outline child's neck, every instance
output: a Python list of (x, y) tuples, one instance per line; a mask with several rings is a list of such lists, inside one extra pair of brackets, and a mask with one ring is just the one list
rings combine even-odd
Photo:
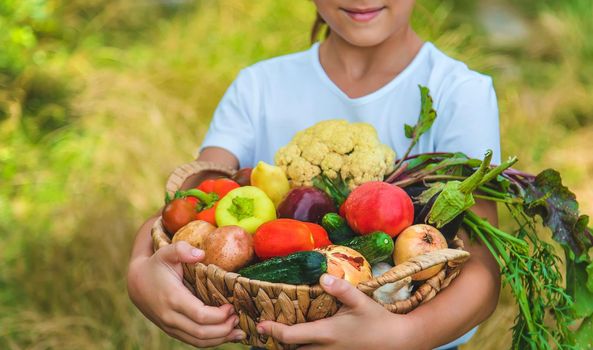
[(408, 66), (422, 47), (422, 41), (410, 27), (394, 34), (378, 45), (370, 47), (362, 47), (353, 45), (334, 33), (329, 36), (320, 46), (319, 57), (321, 64), (329, 78), (349, 97), (354, 98), (367, 95), (381, 88), (392, 80)]

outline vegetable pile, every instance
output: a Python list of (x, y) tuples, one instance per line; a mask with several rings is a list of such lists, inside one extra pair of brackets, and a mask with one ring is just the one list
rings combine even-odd
[[(372, 279), (371, 264), (403, 261), (399, 255), (409, 258), (432, 250), (444, 248), (440, 246), (432, 247), (422, 240), (422, 235), (408, 238), (405, 244), (401, 244), (394, 250), (394, 237), (413, 224), (414, 210), (412, 200), (403, 189), (380, 181), (366, 182), (350, 191), (346, 183), (342, 183), (345, 202), (337, 201), (322, 188), (311, 186), (291, 186), (287, 176), (281, 167), (259, 162), (255, 168), (239, 170), (233, 179), (222, 178), (206, 180), (194, 189), (176, 192), (173, 198), (169, 198), (163, 212), (163, 225), (174, 242), (182, 240), (206, 251), (205, 264), (214, 264), (228, 271), (237, 272), (248, 278), (277, 283), (314, 284), (324, 272), (349, 281), (354, 285)], [(441, 270), (442, 265), (425, 275), (424, 279), (430, 278)], [(426, 250), (413, 250), (420, 244), (426, 246)], [(445, 242), (445, 238), (432, 228), (440, 237), (440, 242)], [(376, 143), (381, 150), (384, 146)]]
[[(492, 153), (487, 151), (483, 159), (472, 159), (461, 153), (438, 153), (410, 155), (410, 151), (437, 118), (428, 89), (420, 86), (421, 110), (417, 125), (405, 125), (405, 135), (412, 140), (406, 153), (396, 162), (394, 151), (380, 142), (374, 128), (367, 124), (333, 120), (321, 122), (298, 133), (291, 142), (277, 152), (274, 165), (259, 162), (255, 168), (240, 169), (231, 179), (208, 179), (194, 189), (179, 191), (171, 198), (167, 198), (162, 217), (163, 225), (173, 241), (184, 240), (206, 252), (205, 264), (213, 264), (251, 279), (277, 283), (314, 284), (324, 272), (356, 284), (367, 281), (392, 267), (419, 255), (446, 248), (461, 228), (488, 248), (498, 263), (504, 283), (511, 289), (519, 307), (513, 328), (513, 349), (559, 349), (590, 348), (593, 343), (593, 262), (590, 252), (593, 242), (592, 230), (588, 228), (588, 217), (579, 213), (575, 195), (563, 186), (558, 172), (548, 169), (535, 176), (510, 168), (518, 161), (515, 157), (495, 166), (490, 164)], [(420, 272), (407, 279), (381, 287), (374, 296), (387, 304), (406, 299), (419, 284), (440, 272), (445, 266), (441, 265)], [(471, 211), (476, 199), (492, 201), (507, 209), (516, 224), (516, 230), (507, 233)], [(553, 242), (540, 238), (542, 226), (551, 230)], [(556, 254), (558, 245), (564, 250), (564, 260)]]

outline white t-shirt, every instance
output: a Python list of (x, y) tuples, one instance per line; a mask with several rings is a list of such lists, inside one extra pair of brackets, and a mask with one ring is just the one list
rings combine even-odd
[[(263, 61), (242, 70), (223, 97), (217, 109), (201, 148), (215, 146), (225, 148), (237, 157), (241, 167), (252, 167), (260, 160), (273, 164), (274, 155), (278, 149), (288, 143), (296, 132), (327, 119), (344, 119), (354, 122), (366, 122), (375, 126), (381, 141), (394, 149), (401, 157), (411, 142), (404, 134), (404, 124), (416, 125), (420, 109), (420, 93), (418, 85), (428, 86), (438, 116), (430, 130), (421, 137), (411, 154), (430, 152), (462, 152), (471, 157), (482, 158), (487, 149), (493, 150), (493, 163), (500, 163), (500, 139), (497, 101), (491, 78), (468, 69), (466, 65), (445, 55), (431, 43), (427, 42), (408, 66), (390, 82), (376, 91), (360, 98), (350, 98), (333, 83), (320, 64), (318, 52), (319, 44), (314, 44), (309, 50)], [(454, 342), (437, 349), (444, 349), (466, 343), (475, 332), (475, 328), (466, 335)]]
[(411, 154), (440, 151), (445, 152), (463, 152), (472, 157), (482, 158), (487, 149), (493, 149), (493, 163), (500, 163), (500, 148), (498, 110), (495, 92), (490, 78), (468, 69), (466, 65), (445, 55), (432, 44), (427, 42), (408, 66), (388, 84), (365, 96), (351, 99), (332, 82), (319, 62), (318, 53), (319, 44), (314, 44), (309, 50), (263, 61), (242, 70), (225, 94), (215, 112), (209, 129), (201, 147), (216, 146), (225, 148), (237, 157), (241, 167), (252, 167), (260, 160), (272, 164), (275, 152), (290, 141), (296, 132), (325, 119), (344, 119), (354, 122), (366, 122), (375, 126), (382, 142), (393, 148), (401, 157), (411, 142), (404, 134), (404, 124), (416, 125), (420, 109), (420, 97), (418, 84), (429, 87), (437, 114), (437, 118), (431, 129), (421, 137)]

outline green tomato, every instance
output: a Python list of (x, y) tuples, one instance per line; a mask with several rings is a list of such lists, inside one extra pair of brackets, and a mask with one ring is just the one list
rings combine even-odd
[(273, 201), (260, 189), (253, 186), (243, 186), (235, 189), (227, 193), (218, 203), (215, 214), (216, 222), (219, 227), (233, 225), (241, 227), (251, 234), (253, 234), (261, 224), (276, 219), (276, 211)]

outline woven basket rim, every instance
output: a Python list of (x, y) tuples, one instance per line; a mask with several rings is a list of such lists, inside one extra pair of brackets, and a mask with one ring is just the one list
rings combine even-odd
[[(326, 293), (319, 284), (302, 284), (298, 285), (276, 282), (270, 282), (247, 278), (235, 272), (227, 271), (214, 264), (205, 264), (198, 262), (193, 266), (206, 268), (209, 266), (223, 273), (228, 277), (247, 283), (254, 284), (258, 287), (285, 288), (306, 287), (315, 294), (322, 293)], [(151, 233), (155, 245), (154, 247), (155, 251), (160, 247), (164, 245), (171, 244), (171, 241), (165, 232), (162, 223), (162, 218), (160, 215), (153, 225)], [(447, 248), (433, 251), (429, 253), (418, 256), (417, 259), (426, 259), (442, 252), (450, 252), (455, 251), (459, 253), (457, 259), (461, 264), (470, 257), (470, 253), (464, 250), (462, 241), (456, 237), (457, 239), (453, 240), (458, 247)], [(370, 287), (374, 282), (380, 279), (380, 277), (386, 275), (389, 271), (379, 276), (375, 277), (368, 281), (362, 282), (358, 285), (358, 289), (368, 294), (372, 294), (373, 291), (385, 283), (383, 283), (375, 287)], [(453, 260), (445, 260), (434, 264), (446, 263)], [(386, 283), (391, 283), (396, 281), (387, 281)], [(393, 267), (402, 265), (402, 264), (393, 266)]]

